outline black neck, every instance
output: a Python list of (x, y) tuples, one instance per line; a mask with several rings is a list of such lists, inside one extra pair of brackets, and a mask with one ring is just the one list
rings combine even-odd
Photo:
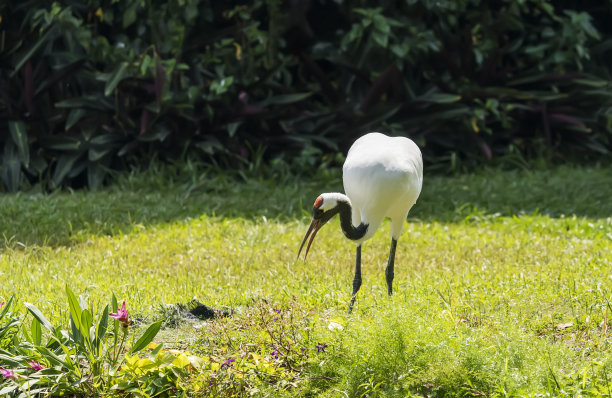
[(353, 226), (352, 221), (352, 215), (351, 206), (348, 202), (342, 201), (338, 202), (339, 215), (341, 224), (341, 228), (344, 234), (348, 239), (353, 240), (358, 240), (362, 238), (366, 233), (369, 225), (362, 222), (356, 227)]

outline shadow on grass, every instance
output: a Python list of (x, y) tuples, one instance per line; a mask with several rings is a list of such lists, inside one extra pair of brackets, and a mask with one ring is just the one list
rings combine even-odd
[[(326, 181), (289, 179), (278, 182), (267, 180), (252, 180), (241, 182), (222, 176), (204, 176), (195, 180), (170, 183), (158, 176), (135, 176), (99, 192), (61, 192), (48, 195), (30, 195), (22, 193), (0, 197), (0, 227), (4, 236), (4, 245), (24, 244), (65, 245), (80, 241), (77, 237), (85, 235), (111, 235), (131, 232), (136, 225), (151, 225), (200, 217), (204, 214), (225, 218), (274, 219), (285, 221), (308, 217), (314, 200), (320, 192), (343, 191), (340, 178), (327, 178)], [(604, 167), (579, 168), (561, 167), (544, 171), (510, 171), (490, 170), (479, 173), (447, 177), (425, 175), (423, 191), (419, 200), (411, 212), (410, 218), (428, 222), (460, 222), (466, 219), (493, 214), (504, 216), (539, 213), (553, 217), (574, 215), (594, 219), (612, 217), (612, 173)]]

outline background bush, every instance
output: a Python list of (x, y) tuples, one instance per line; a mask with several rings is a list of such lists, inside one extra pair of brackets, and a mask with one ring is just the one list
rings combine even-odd
[(112, 171), (145, 165), (153, 158), (170, 161), (196, 156), (212, 164), (235, 168), (273, 159), (296, 169), (319, 163), (322, 155), (345, 151), (356, 137), (372, 129), (409, 136), (421, 146), (430, 170), (456, 168), (492, 158), (515, 160), (537, 156), (599, 158), (612, 149), (612, 97), (609, 62), (612, 34), (607, 22), (612, 15), (611, 3), (594, 1), (496, 0), (407, 0), (403, 1), (259, 0), (248, 2), (200, 0), (115, 0), (11, 1), (0, 4), (0, 113), (1, 171), (4, 188), (11, 191), (37, 184), (45, 190), (64, 186), (97, 188), (110, 178)]

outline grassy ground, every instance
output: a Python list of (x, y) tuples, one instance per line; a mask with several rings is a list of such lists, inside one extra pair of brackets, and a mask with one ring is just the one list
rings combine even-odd
[[(422, 195), (411, 214), (398, 246), (394, 297), (387, 298), (384, 271), (389, 247), (388, 224), (363, 248), (363, 283), (353, 315), (345, 314), (353, 275), (354, 245), (343, 238), (336, 219), (320, 232), (307, 262), (294, 258), (306, 228), (312, 202), (319, 192), (341, 190), (341, 182), (333, 172), (320, 181), (288, 179), (241, 182), (207, 173), (194, 178), (188, 169), (176, 174), (166, 171), (122, 178), (118, 184), (97, 193), (58, 193), (48, 196), (19, 194), (0, 196), (0, 227), (6, 239), (0, 257), (0, 302), (14, 295), (21, 302), (33, 302), (53, 319), (66, 319), (64, 284), (95, 303), (106, 303), (112, 292), (128, 302), (133, 314), (148, 320), (161, 316), (163, 304), (189, 301), (193, 296), (203, 303), (233, 311), (233, 316), (195, 328), (189, 323), (163, 330), (160, 340), (201, 353), (221, 352), (245, 355), (251, 350), (273, 358), (272, 343), (293, 336), (302, 345), (328, 344), (302, 357), (289, 348), (274, 360), (286, 369), (286, 386), (257, 391), (309, 396), (506, 395), (612, 395), (611, 331), (612, 267), (612, 174), (607, 168), (558, 168), (551, 171), (489, 171), (452, 177), (426, 176)], [(275, 329), (258, 314), (278, 311)], [(296, 338), (292, 325), (301, 329)]]

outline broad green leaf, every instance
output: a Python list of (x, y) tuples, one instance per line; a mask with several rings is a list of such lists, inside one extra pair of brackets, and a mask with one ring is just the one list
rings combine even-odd
[(241, 121), (236, 121), (238, 122), (232, 122), (227, 124), (227, 130), (230, 137), (233, 137), (235, 134), (238, 128), (242, 123)]
[(32, 321), (30, 331), (32, 339), (33, 344), (37, 345), (37, 346), (41, 345), (42, 339), (42, 331), (40, 322), (36, 319), (32, 319)]
[(0, 396), (7, 396), (12, 392), (18, 388), (20, 387), (20, 385), (16, 383), (14, 384), (10, 384), (7, 386), (1, 389), (0, 390)]
[(610, 82), (606, 80), (598, 80), (588, 79), (584, 78), (586, 79), (575, 79), (574, 82), (580, 84), (596, 88), (610, 87), (612, 86), (612, 82)]
[(52, 324), (48, 321), (48, 320), (40, 311), (37, 307), (32, 304), (25, 302), (24, 304), (30, 313), (47, 329), (54, 335), (56, 335), (56, 331)]
[(171, 130), (160, 124), (156, 124), (150, 129), (146, 133), (138, 135), (137, 138), (140, 141), (148, 142), (157, 141), (162, 142), (171, 134)]
[(66, 120), (65, 129), (65, 131), (68, 131), (72, 127), (87, 114), (87, 110), (80, 108), (74, 108), (76, 109), (71, 109)]
[(147, 329), (134, 345), (130, 351), (131, 355), (143, 349), (152, 341), (159, 331), (161, 327), (162, 320), (160, 320), (150, 325)]
[(94, 145), (107, 145), (115, 143), (121, 140), (121, 136), (117, 135), (119, 134), (114, 134), (109, 133), (105, 134), (102, 134), (98, 135), (91, 139), (90, 143)]
[(109, 312), (109, 308), (108, 303), (104, 308), (99, 322), (97, 327), (96, 340), (96, 345), (99, 347), (104, 338), (105, 337), (108, 325)]
[(51, 183), (53, 188), (60, 186), (64, 179), (70, 172), (76, 162), (80, 156), (80, 153), (75, 155), (68, 155), (60, 156), (56, 165), (54, 171)]
[(46, 160), (38, 153), (34, 153), (30, 158), (30, 164), (27, 168), (28, 172), (29, 173), (35, 176), (39, 176), (43, 174), (47, 168), (48, 164)]
[(62, 135), (50, 137), (44, 141), (44, 145), (50, 149), (61, 151), (63, 152), (68, 151), (78, 151), (83, 144), (83, 140), (77, 137), (74, 137)]
[(156, 359), (158, 353), (162, 350), (164, 344), (160, 343), (153, 349), (148, 358), (155, 362), (155, 357)]
[(22, 366), (21, 360), (22, 362), (23, 358), (24, 357), (13, 355), (15, 354), (10, 353), (10, 355), (0, 354), (0, 364), (6, 363), (9, 364), (14, 367), (18, 367)]
[(106, 111), (107, 110), (112, 110), (114, 106), (112, 102), (107, 98), (100, 95), (88, 95), (90, 96), (75, 97), (60, 101), (54, 104), (58, 108), (80, 108), (98, 110)]
[(16, 147), (11, 141), (4, 144), (4, 155), (2, 161), (2, 172), (1, 170), (2, 179), (7, 188), (11, 192), (16, 192), (21, 185), (22, 180), (21, 163)]
[(25, 123), (21, 121), (15, 121), (17, 122), (9, 121), (9, 129), (13, 141), (17, 147), (19, 154), (21, 163), (27, 167), (29, 164), (29, 150), (28, 137)]
[(372, 32), (372, 37), (375, 42), (380, 46), (384, 48), (387, 48), (388, 44), (388, 35), (381, 33), (377, 31), (373, 31), (375, 32)]
[(122, 62), (116, 70), (112, 74), (106, 83), (104, 93), (105, 96), (109, 96), (114, 90), (121, 81), (128, 76), (129, 72), (128, 68), (129, 64), (126, 62)]
[[(48, 360), (53, 364), (62, 366), (69, 370), (74, 371), (75, 367), (71, 361), (67, 361), (63, 359), (52, 351), (45, 347), (42, 346), (37, 348), (44, 357)], [(59, 345), (65, 350), (65, 346), (62, 344)], [(70, 356), (65, 357), (68, 359)]]
[(311, 96), (313, 94), (310, 92), (303, 93), (297, 93), (282, 95), (274, 96), (264, 99), (259, 105), (263, 107), (271, 105), (277, 105), (293, 103), (301, 101)]
[(461, 99), (461, 96), (453, 94), (439, 93), (430, 93), (432, 94), (427, 94), (423, 96), (415, 98), (415, 101), (429, 102), (434, 103), (439, 103), (441, 104), (457, 102)]
[(51, 26), (37, 41), (23, 56), (20, 60), (16, 62), (15, 68), (10, 75), (12, 79), (15, 75), (21, 68), (33, 55), (44, 43), (48, 41), (49, 37), (54, 33), (57, 28), (55, 26)]
[(85, 339), (87, 338), (85, 325), (82, 324), (82, 310), (79, 304), (78, 300), (74, 294), (66, 284), (65, 290), (68, 297), (68, 301), (70, 310), (70, 316), (74, 325), (80, 336), (77, 336)]
[(124, 29), (126, 28), (136, 21), (137, 17), (137, 11), (138, 3), (134, 2), (135, 3), (131, 3), (131, 5), (126, 8), (123, 14), (122, 25)]
[[(0, 329), (0, 341), (10, 332), (12, 333), (13, 329), (18, 329), (20, 325), (20, 324), (19, 320), (11, 320), (7, 323), (4, 323)], [(26, 338), (25, 337), (26, 342), (28, 340), (27, 331), (24, 330), (23, 332)]]
[(93, 325), (94, 327), (93, 321), (93, 317), (89, 309), (86, 308), (82, 310), (81, 317), (81, 324), (83, 328), (84, 331), (90, 329)]
[(88, 151), (88, 160), (92, 162), (96, 162), (101, 159), (112, 151), (112, 148), (100, 148), (91, 147)]
[(142, 76), (146, 76), (148, 69), (152, 62), (152, 58), (147, 54), (146, 53), (142, 60), (140, 66), (140, 72)]

